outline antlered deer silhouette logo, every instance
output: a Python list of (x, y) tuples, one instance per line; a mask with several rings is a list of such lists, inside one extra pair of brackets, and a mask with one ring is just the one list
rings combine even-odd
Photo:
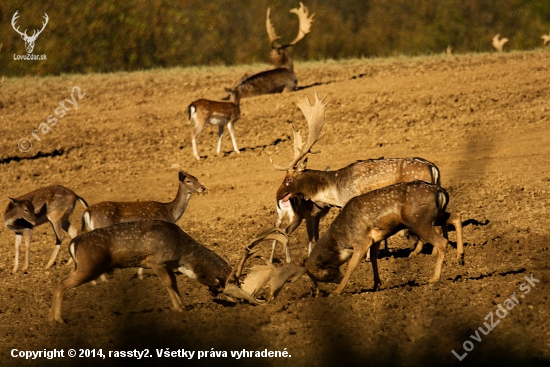
[(45, 28), (47, 24), (49, 19), (47, 14), (45, 13), (44, 17), (45, 21), (40, 31), (35, 30), (31, 36), (27, 35), (26, 30), (23, 32), (19, 31), (19, 27), (16, 28), (16, 20), (19, 16), (17, 10), (12, 18), (12, 22), (11, 23), (13, 28), (17, 33), (21, 35), (25, 43), (25, 47), (28, 54), (32, 54), (35, 44), (37, 38)]

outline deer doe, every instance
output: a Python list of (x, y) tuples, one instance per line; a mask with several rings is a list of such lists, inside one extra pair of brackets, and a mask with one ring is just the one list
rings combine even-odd
[[(283, 204), (297, 195), (304, 199), (299, 202), (304, 207), (295, 209), (295, 218), (286, 229), (288, 235), (298, 226), (302, 218), (308, 215), (308, 208), (316, 207), (317, 212), (324, 215), (310, 215), (310, 227), (318, 230), (310, 238), (319, 236), (318, 231), (319, 221), (332, 206), (342, 207), (352, 198), (376, 189), (397, 183), (421, 180), (438, 185), (440, 184), (440, 172), (436, 165), (422, 158), (383, 158), (358, 161), (338, 170), (307, 170), (307, 156), (319, 138), (324, 124), (325, 105), (315, 93), (315, 104), (312, 106), (307, 98), (300, 101), (297, 106), (302, 110), (308, 124), (308, 136), (307, 141), (303, 142), (300, 132), (295, 130), (291, 124), (294, 136), (294, 155), (292, 160), (287, 166), (280, 166), (272, 163), (276, 169), (286, 171), (286, 175), (276, 194), (277, 202)], [(462, 226), (460, 214), (456, 214), (449, 218), (449, 222), (455, 226), (457, 233), (457, 238), (462, 236)], [(458, 260), (462, 261), (462, 248), (458, 248)], [(412, 255), (418, 253), (422, 248), (420, 244)]]
[[(373, 251), (371, 259), (374, 276), (374, 289), (379, 289), (380, 281), (377, 265), (377, 256), (380, 242), (402, 229), (407, 229), (425, 241), (433, 244), (437, 254), (436, 264), (434, 274), (429, 283), (439, 282), (446, 248), (448, 241), (434, 230), (433, 225), (443, 225), (451, 215), (445, 211), (449, 200), (449, 194), (439, 186), (420, 181), (399, 183), (369, 192), (353, 198), (347, 203), (331, 225), (329, 229), (320, 239), (306, 261), (306, 268), (314, 281), (340, 283), (333, 294), (341, 294), (349, 279), (369, 249)], [(351, 258), (344, 276), (338, 268)], [(456, 240), (458, 247), (462, 248), (462, 238)]]
[(193, 121), (194, 125), (194, 129), (192, 133), (192, 139), (193, 153), (196, 159), (200, 160), (197, 146), (196, 137), (200, 134), (207, 124), (218, 126), (218, 137), (217, 154), (220, 154), (224, 127), (227, 126), (233, 145), (234, 151), (238, 154), (240, 153), (236, 141), (234, 133), (234, 125), (240, 117), (240, 102), (242, 90), (237, 88), (231, 89), (226, 89), (230, 94), (230, 102), (215, 101), (204, 99), (200, 99), (191, 103), (187, 108), (188, 118), (188, 123)]
[(300, 7), (289, 11), (298, 16), (299, 22), (299, 29), (296, 38), (290, 43), (283, 45), (279, 45), (276, 40), (280, 38), (276, 33), (271, 20), (270, 8), (267, 9), (266, 28), (271, 48), (270, 57), (270, 63), (276, 68), (251, 75), (244, 75), (233, 85), (232, 89), (241, 91), (242, 98), (246, 98), (266, 94), (296, 91), (297, 81), (293, 68), (293, 62), (287, 50), (288, 48), (293, 46), (301, 40), (309, 33), (314, 14), (310, 16), (307, 8), (300, 2)]
[[(182, 171), (178, 173), (179, 185), (177, 195), (173, 201), (166, 203), (154, 201), (124, 202), (112, 202), (108, 201), (102, 202), (92, 205), (84, 212), (82, 222), (82, 231), (88, 230), (88, 231), (111, 226), (118, 223), (130, 222), (144, 220), (162, 220), (168, 222), (175, 223), (181, 218), (187, 207), (192, 194), (202, 192), (207, 189), (194, 176)], [(143, 280), (143, 268), (140, 268), (138, 272), (139, 278)]]
[(51, 321), (63, 323), (62, 314), (63, 295), (67, 290), (92, 281), (102, 274), (115, 268), (144, 267), (152, 269), (167, 288), (175, 311), (183, 312), (183, 303), (177, 285), (176, 277), (173, 270), (177, 269), (187, 276), (208, 287), (213, 295), (223, 293), (232, 298), (244, 299), (254, 304), (259, 303), (236, 284), (232, 267), (219, 256), (192, 238), (179, 228), (176, 224), (158, 220), (148, 221), (149, 220), (117, 224), (80, 235), (72, 240), (69, 246), (69, 252), (75, 263), (75, 270), (66, 277), (58, 282), (54, 289), (53, 299), (49, 317)]
[(69, 220), (70, 216), (74, 209), (77, 199), (86, 209), (89, 205), (80, 197), (71, 190), (59, 185), (55, 185), (38, 189), (15, 199), (11, 198), (4, 214), (4, 222), (7, 228), (15, 233), (15, 261), (13, 272), (17, 271), (19, 263), (19, 255), (21, 244), (24, 243), (25, 253), (25, 261), (22, 270), (24, 272), (28, 270), (32, 233), (35, 227), (50, 221), (56, 236), (56, 241), (54, 249), (45, 269), (51, 267), (55, 261), (64, 237), (64, 231), (68, 233), (72, 239), (77, 236), (77, 231), (71, 224)]

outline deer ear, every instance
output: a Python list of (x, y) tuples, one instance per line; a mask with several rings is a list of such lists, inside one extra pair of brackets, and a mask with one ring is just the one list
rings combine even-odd
[(299, 171), (303, 171), (305, 170), (307, 166), (307, 162), (308, 158), (306, 157), (303, 161), (299, 163), (298, 168), (297, 170)]
[(180, 182), (183, 182), (187, 174), (186, 172), (182, 171), (180, 171), (179, 174), (179, 178)]
[(9, 197), (8, 198), (12, 203), (17, 204), (18, 201), (16, 199)]

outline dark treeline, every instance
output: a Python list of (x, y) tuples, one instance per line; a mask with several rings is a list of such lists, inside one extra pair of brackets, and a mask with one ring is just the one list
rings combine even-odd
[[(269, 49), (265, 28), (265, 15), (268, 5), (272, 8), (274, 24), (281, 38), (290, 40), (296, 35), (298, 23), (296, 16), (287, 12), (300, 4), (295, 0), (162, 0), (134, 1), (95, 0), (75, 2), (62, 0), (47, 2), (4, 0), (0, 6), (0, 43), (4, 44), (0, 57), (0, 75), (21, 75), (126, 71), (162, 67), (205, 65), (228, 65), (266, 61)], [(304, 0), (305, 4), (315, 16), (312, 32), (290, 52), (296, 60), (340, 59), (358, 57), (375, 57), (442, 53), (449, 44), (457, 53), (491, 51), (491, 38), (498, 33), (510, 39), (505, 49), (525, 50), (542, 46), (541, 35), (550, 32), (550, 0)], [(49, 22), (43, 33), (38, 37), (33, 54), (46, 54), (48, 61), (30, 61), (14, 60), (14, 55), (26, 54), (22, 38), (12, 29), (11, 19), (17, 9), (20, 15), (17, 24), (30, 35), (34, 29), (41, 29), (44, 13), (48, 14)]]

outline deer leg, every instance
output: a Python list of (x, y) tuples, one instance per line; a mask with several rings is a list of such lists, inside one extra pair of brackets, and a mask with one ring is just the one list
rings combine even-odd
[(315, 218), (306, 218), (307, 238), (308, 236), (309, 241), (307, 249), (307, 253), (308, 257), (311, 253), (312, 248), (313, 250), (313, 241), (314, 239), (316, 244), (318, 239), (319, 241), (319, 219), (314, 217)]
[(219, 125), (221, 126), (218, 126), (218, 136), (219, 138), (217, 148), (217, 154), (219, 154), (221, 150), (221, 146), (223, 135), (224, 130), (224, 126), (223, 125)]
[(337, 295), (341, 294), (347, 283), (351, 275), (355, 270), (359, 264), (361, 260), (366, 254), (372, 244), (372, 238), (369, 234), (363, 243), (354, 243), (353, 246), (354, 251), (350, 261), (343, 279), (333, 294)]
[(457, 253), (457, 260), (459, 264), (464, 265), (464, 261), (463, 236), (462, 219), (460, 213), (452, 213), (446, 223), (452, 224), (455, 228), (456, 233)]
[(196, 139), (197, 137), (203, 129), (204, 127), (204, 123), (198, 123), (197, 121), (197, 124), (193, 132), (192, 133), (192, 141), (193, 153), (196, 159), (200, 161), (200, 157), (198, 151)]
[(30, 251), (32, 236), (32, 230), (30, 229), (24, 229), (23, 234), (23, 243), (25, 251), (25, 258), (23, 266), (22, 271), (25, 272), (28, 270), (29, 265)]
[(179, 312), (183, 312), (183, 303), (180, 296), (175, 276), (172, 270), (168, 270), (164, 264), (160, 265), (154, 264), (148, 264), (166, 287), (167, 289), (173, 304), (174, 310)]
[(371, 261), (373, 269), (374, 286), (372, 290), (376, 291), (380, 289), (381, 279), (380, 281), (377, 263), (377, 261), (379, 250), (380, 242), (377, 242), (372, 245), (368, 251), (372, 256)]
[(431, 243), (434, 247), (434, 251), (438, 250), (437, 251), (437, 256), (435, 269), (433, 277), (430, 279), (429, 284), (434, 283), (440, 281), (441, 272), (444, 259), (445, 252), (448, 241), (441, 235), (437, 233), (431, 225), (430, 226), (415, 228), (414, 233), (418, 235), (423, 241)]
[[(277, 217), (277, 219), (275, 223), (275, 227), (280, 228), (282, 228), (281, 227), (283, 220), (283, 215), (278, 212)], [(272, 248), (271, 255), (269, 260), (272, 264), (273, 262), (273, 261), (276, 245), (278, 241), (276, 240), (274, 240), (272, 244)], [(279, 210), (278, 206), (277, 208), (277, 212)]]
[(87, 266), (82, 266), (63, 279), (59, 281), (54, 289), (54, 293), (52, 303), (52, 305), (49, 316), (50, 321), (55, 321), (61, 323), (65, 323), (62, 317), (62, 309), (63, 295), (68, 289), (76, 287), (93, 280), (100, 274), (106, 271), (107, 269), (102, 267), (97, 269)]
[(231, 122), (229, 122), (227, 126), (232, 142), (234, 150), (237, 154), (240, 154), (240, 152), (237, 146), (237, 145), (234, 133), (234, 122), (237, 122), (235, 121)]
[[(78, 234), (76, 228), (69, 222), (68, 218), (65, 218), (63, 221), (63, 229), (68, 233), (71, 238), (75, 238)], [(70, 257), (66, 265), (70, 265), (74, 262), (73, 261), (72, 257)]]
[(410, 253), (409, 258), (416, 256), (422, 251), (424, 244), (424, 242), (419, 238), (417, 238), (414, 245), (414, 250)]
[(17, 270), (19, 261), (19, 257), (20, 249), (22, 241), (23, 235), (16, 234), (15, 237), (15, 262), (13, 270), (13, 272), (14, 274)]
[(51, 256), (45, 268), (46, 269), (50, 268), (52, 266), (56, 259), (58, 253), (60, 249), (61, 244), (64, 238), (63, 226), (62, 222), (48, 217), (51, 223), (53, 228), (56, 235), (56, 244), (53, 251)]

